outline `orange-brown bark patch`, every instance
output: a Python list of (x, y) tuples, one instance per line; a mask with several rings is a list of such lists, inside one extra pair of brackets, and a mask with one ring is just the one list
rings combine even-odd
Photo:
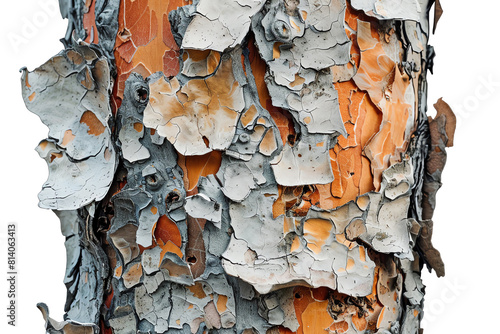
[(98, 136), (105, 132), (105, 127), (92, 111), (85, 111), (81, 117), (80, 122), (85, 124), (89, 127), (88, 134), (89, 134), (96, 136)]
[(179, 230), (176, 224), (172, 221), (165, 215), (164, 215), (159, 218), (154, 231), (154, 236), (157, 241), (160, 240), (165, 244), (170, 241), (175, 245), (180, 248), (182, 244), (182, 238)]

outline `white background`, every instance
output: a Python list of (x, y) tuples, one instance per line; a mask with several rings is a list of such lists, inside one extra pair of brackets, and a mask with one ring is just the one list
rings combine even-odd
[[(436, 48), (434, 75), (429, 77), (429, 106), (441, 97), (451, 105), (459, 120), (455, 141), (455, 147), (448, 149), (448, 162), (443, 174), (443, 188), (438, 192), (433, 242), (441, 252), (446, 265), (446, 277), (438, 279), (425, 271), (423, 275), (426, 292), (424, 326), (426, 334), (455, 333), (498, 333), (497, 312), (500, 294), (498, 272), (500, 261), (497, 257), (500, 231), (497, 196), (500, 183), (499, 179), (497, 138), (500, 133), (500, 94), (499, 37), (500, 3), (493, 0), (478, 1), (442, 0), (444, 14), (430, 42)], [(0, 333), (44, 333), (42, 315), (34, 305), (42, 300), (48, 304), (53, 318), (61, 321), (66, 292), (63, 282), (65, 262), (64, 239), (60, 233), (58, 220), (52, 212), (37, 208), (37, 194), (47, 177), (47, 166), (33, 149), (47, 134), (47, 129), (36, 116), (25, 109), (21, 97), (19, 68), (26, 66), (31, 70), (43, 63), (62, 49), (62, 44), (58, 41), (66, 32), (66, 21), (60, 18), (56, 0), (19, 0), (3, 2), (0, 16), (1, 60), (0, 120), (1, 150), (0, 253)], [(17, 327), (7, 326), (6, 241), (6, 226), (10, 221), (18, 224), (18, 244)]]

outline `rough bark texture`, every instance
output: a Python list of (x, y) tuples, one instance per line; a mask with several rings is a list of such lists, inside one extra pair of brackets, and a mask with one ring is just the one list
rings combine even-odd
[[(428, 13), (434, 1), (316, 0), (142, 0), (60, 0), (61, 14), (70, 21), (64, 41), (65, 49), (34, 71), (22, 74), (22, 94), (27, 107), (49, 127), (49, 135), (36, 149), (48, 163), (50, 175), (39, 196), (41, 207), (56, 211), (66, 238), (67, 259), (65, 282), (68, 292), (64, 323), (50, 319), (46, 305), (40, 304), (48, 333), (388, 333), (419, 334), (424, 292), (420, 274), (424, 265), (444, 276), (444, 266), (431, 241), (435, 200), (446, 158), (445, 147), (452, 146), (455, 117), (442, 99), (435, 106), (438, 112), (434, 119), (426, 117), (426, 73), (432, 67), (433, 49), (427, 42), (429, 35)], [(443, 9), (435, 2), (436, 21)]]

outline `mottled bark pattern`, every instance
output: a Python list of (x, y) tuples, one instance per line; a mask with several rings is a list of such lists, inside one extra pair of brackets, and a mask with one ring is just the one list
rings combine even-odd
[[(36, 149), (47, 162), (51, 174), (39, 196), (40, 206), (57, 212), (65, 238), (68, 258), (65, 281), (68, 291), (65, 321), (58, 322), (49, 317), (47, 305), (39, 304), (49, 333), (301, 333), (386, 333), (419, 334), (425, 288), (419, 276), (424, 264), (444, 276), (444, 264), (431, 241), (436, 193), (446, 159), (445, 148), (452, 145), (455, 119), (451, 109), (441, 99), (435, 106), (438, 112), (434, 119), (426, 117), (427, 70), (432, 68), (433, 49), (428, 45), (430, 0), (379, 1), (369, 0), (98, 0), (78, 1), (60, 0), (61, 15), (70, 20), (62, 51), (33, 72), (22, 72), (22, 94), (27, 107), (49, 127), (49, 135)], [(442, 12), (440, 4), (435, 3), (435, 24)]]

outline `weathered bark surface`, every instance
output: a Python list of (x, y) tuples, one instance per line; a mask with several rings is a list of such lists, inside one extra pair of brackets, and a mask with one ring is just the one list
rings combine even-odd
[(50, 175), (39, 196), (41, 207), (54, 210), (60, 219), (68, 256), (65, 283), (68, 289), (65, 322), (52, 321), (44, 304), (39, 304), (49, 333), (335, 333), (419, 333), (424, 293), (420, 273), (425, 264), (444, 276), (444, 266), (431, 241), (436, 193), (446, 159), (445, 148), (452, 145), (455, 120), (450, 108), (441, 100), (436, 104), (436, 118), (426, 118), (426, 74), (432, 65), (433, 49), (427, 43), (429, 34), (428, 13), (433, 0), (404, 0), (396, 6), (390, 1), (356, 0), (200, 0), (193, 3), (182, 0), (90, 0), (83, 2), (60, 0), (62, 15), (70, 20), (63, 51), (35, 70), (22, 73), (22, 88), (25, 105), (49, 127), (49, 135), (36, 149), (49, 165)]

